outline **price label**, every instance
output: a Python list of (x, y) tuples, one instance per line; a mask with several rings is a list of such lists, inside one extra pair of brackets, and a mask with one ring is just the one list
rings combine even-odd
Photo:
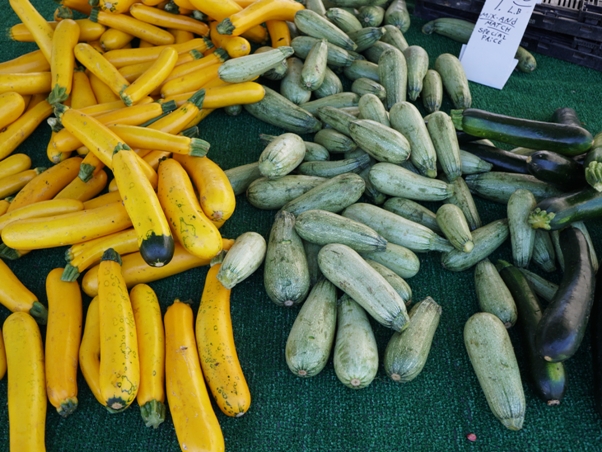
[(459, 58), (465, 70), (468, 80), (498, 89), (502, 89), (513, 71), (518, 61), (514, 58), (532, 14), (534, 6), (542, 0), (486, 0), (467, 45), (462, 46)]

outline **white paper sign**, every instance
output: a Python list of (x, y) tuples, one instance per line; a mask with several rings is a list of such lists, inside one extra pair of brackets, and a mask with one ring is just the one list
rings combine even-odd
[(502, 90), (518, 61), (514, 57), (524, 34), (534, 8), (542, 0), (486, 0), (467, 45), (462, 46), (459, 58), (465, 70), (468, 80)]

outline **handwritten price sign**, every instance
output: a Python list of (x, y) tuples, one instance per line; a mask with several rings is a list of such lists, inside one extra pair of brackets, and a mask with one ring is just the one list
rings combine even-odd
[(475, 82), (502, 90), (518, 61), (514, 57), (535, 6), (540, 0), (487, 0), (480, 14), (468, 43), (462, 47), (460, 58), (468, 79)]

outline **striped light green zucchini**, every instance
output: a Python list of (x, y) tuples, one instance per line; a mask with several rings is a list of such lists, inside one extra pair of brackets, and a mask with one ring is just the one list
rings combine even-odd
[(539, 228), (535, 230), (535, 236), (533, 248), (532, 261), (543, 270), (547, 272), (552, 272), (556, 271), (556, 257), (553, 243), (550, 236), (550, 231)]
[(357, 59), (343, 69), (343, 73), (349, 80), (353, 81), (361, 77), (368, 78), (377, 82), (380, 82), (380, 76), (379, 67), (377, 63), (365, 60)]
[(423, 105), (428, 112), (430, 113), (440, 110), (443, 99), (443, 86), (441, 78), (438, 72), (433, 69), (428, 69), (423, 80), (423, 88), (421, 94)]
[(453, 204), (459, 207), (463, 212), (470, 229), (473, 230), (482, 226), (482, 223), (479, 212), (471, 192), (463, 177), (458, 177), (452, 182), (450, 184), (452, 192), (451, 196), (444, 201), (444, 202)]
[(360, 149), (356, 150), (361, 152), (355, 157), (348, 158), (340, 160), (324, 161), (314, 161), (301, 163), (297, 168), (299, 174), (309, 175), (329, 178), (350, 172), (359, 172), (366, 168), (371, 164), (370, 160), (370, 156)]
[(286, 98), (295, 104), (300, 104), (309, 101), (311, 97), (311, 91), (305, 87), (301, 81), (301, 72), (303, 68), (303, 61), (296, 57), (287, 58), (287, 72), (280, 82), (280, 93)]
[(405, 247), (415, 252), (422, 252), (433, 251), (448, 252), (454, 249), (449, 241), (438, 235), (428, 228), (418, 223), (412, 221), (388, 211), (380, 207), (365, 203), (354, 203), (345, 209), (342, 213), (343, 216), (353, 219), (369, 226), (382, 236), (388, 241)]
[[(271, 80), (277, 81), (282, 80), (286, 73), (288, 68), (287, 61), (288, 57), (281, 60), (279, 64), (277, 64), (268, 70), (262, 73), (261, 77)], [(261, 46), (255, 50), (254, 54), (258, 54), (270, 52), (276, 49), (270, 46)], [(292, 55), (294, 52), (291, 47), (288, 47), (290, 50), (286, 53)]]
[(269, 298), (278, 305), (288, 307), (303, 302), (310, 289), (310, 279), (308, 266), (302, 241), (296, 231), (294, 214), (284, 211), (280, 211), (276, 214), (268, 239), (264, 265), (264, 287)]
[(317, 99), (322, 98), (340, 93), (344, 91), (344, 87), (342, 82), (338, 75), (331, 69), (327, 66), (325, 69), (324, 78), (321, 85), (317, 89), (312, 92)]
[(247, 231), (237, 237), (234, 243), (226, 253), (217, 276), (218, 280), (227, 288), (230, 289), (254, 273), (264, 261), (267, 245), (265, 239), (259, 233), (252, 231)]
[(271, 88), (264, 86), (265, 94), (263, 99), (255, 103), (248, 104), (244, 104), (243, 108), (253, 116), (267, 123), (281, 128), (290, 132), (302, 134), (314, 133), (322, 128), (322, 123), (315, 117), (306, 110), (301, 108)]
[[(358, 105), (361, 119), (366, 119), (375, 121), (380, 123), (389, 128), (390, 126), (389, 116), (380, 97), (374, 94), (366, 93), (361, 96)], [(367, 79), (357, 79), (360, 80), (369, 80)]]
[(403, 278), (407, 279), (416, 275), (420, 268), (420, 262), (416, 254), (408, 248), (388, 242), (385, 250), (376, 252), (361, 253), (363, 258), (375, 261), (385, 266)]
[(331, 127), (335, 130), (348, 136), (350, 136), (349, 128), (349, 124), (357, 119), (354, 115), (346, 112), (340, 108), (329, 106), (324, 106), (318, 109), (318, 116), (323, 122), (325, 124)]
[(327, 106), (332, 106), (337, 108), (353, 106), (357, 106), (360, 97), (356, 94), (351, 92), (341, 92), (336, 94), (335, 94), (300, 104), (299, 106), (313, 115), (318, 114), (320, 108)]
[(467, 185), (472, 192), (483, 198), (500, 203), (506, 204), (511, 195), (518, 189), (525, 189), (530, 191), (535, 197), (538, 202), (546, 198), (559, 195), (561, 191), (551, 184), (540, 180), (529, 174), (525, 174), (495, 171), (488, 171), (490, 172), (468, 175), (465, 179)]
[(377, 27), (381, 25), (384, 20), (385, 10), (382, 6), (378, 5), (366, 5), (359, 8), (357, 16), (360, 21), (364, 27)]
[(386, 98), (386, 92), (383, 86), (379, 83), (367, 78), (361, 78), (354, 80), (351, 86), (351, 91), (359, 95), (363, 97), (364, 95), (369, 94), (376, 96), (381, 102)]
[(310, 10), (305, 9), (297, 12), (294, 18), (294, 22), (298, 30), (309, 36), (320, 39), (324, 39), (333, 44), (341, 47), (347, 50), (355, 50), (357, 46), (351, 38), (343, 31), (324, 17)]
[(377, 64), (380, 57), (385, 50), (394, 49), (398, 49), (393, 44), (389, 44), (381, 40), (376, 42), (371, 46), (362, 52), (362, 56), (368, 61)]
[(389, 5), (386, 10), (385, 15), (385, 23), (388, 24), (393, 25), (398, 28), (401, 32), (405, 33), (409, 29), (411, 21), (410, 15), (407, 7), (406, 0), (393, 0)]
[(451, 185), (441, 180), (422, 176), (395, 164), (383, 162), (379, 162), (372, 166), (370, 173), (370, 178), (374, 186), (380, 191), (391, 196), (403, 197), (418, 201), (441, 201), (449, 198), (452, 194), (452, 189)]
[(248, 164), (242, 165), (228, 169), (224, 171), (231, 185), (235, 195), (243, 194), (254, 180), (261, 178), (262, 176), (259, 170), (259, 162), (253, 162)]
[(292, 373), (300, 377), (312, 377), (318, 374), (325, 366), (330, 356), (333, 347), (336, 330), (337, 306), (336, 288), (330, 281), (323, 279), (314, 285), (298, 314), (289, 333), (285, 348), (285, 355), (287, 364)]
[(304, 240), (321, 245), (325, 245), (331, 243), (339, 243), (344, 244), (359, 252), (381, 251), (386, 248), (387, 240), (371, 228), (362, 223), (338, 214), (318, 209), (313, 209), (300, 213), (296, 218), (295, 225), (295, 229), (300, 237)]
[(410, 152), (410, 144), (403, 134), (394, 129), (379, 122), (368, 119), (361, 119), (352, 122), (349, 126), (351, 137), (356, 143), (372, 157), (376, 160), (381, 162), (400, 163), (408, 159)]
[(380, 40), (384, 42), (392, 45), (402, 52), (409, 46), (402, 31), (396, 26), (392, 24), (385, 24), (384, 27), (386, 31), (385, 35)]
[[(327, 42), (328, 53), (327, 54), (327, 64), (332, 67), (345, 67), (351, 65), (355, 58), (355, 56), (351, 55), (348, 51), (341, 47)], [(296, 56), (302, 59), (306, 58), (310, 50), (320, 39), (309, 36), (298, 36), (292, 39), (291, 44), (295, 52)]]
[(408, 283), (400, 276), (392, 270), (380, 263), (371, 259), (365, 259), (369, 264), (373, 268), (385, 278), (390, 285), (391, 285), (404, 301), (407, 307), (412, 302), (412, 290)]
[(418, 45), (412, 45), (405, 49), (403, 53), (406, 59), (408, 73), (407, 78), (408, 84), (407, 93), (409, 100), (414, 101), (418, 98), (423, 88), (423, 81), (428, 70), (429, 66), (429, 56), (426, 50), (422, 47)]
[(358, 303), (348, 296), (344, 295), (339, 301), (337, 315), (337, 329), (333, 354), (333, 365), (336, 376), (345, 386), (354, 389), (360, 389), (369, 385), (374, 379), (378, 371), (379, 361), (377, 343), (369, 320), (364, 309)]
[(384, 202), (383, 207), (384, 209), (394, 213), (414, 222), (419, 223), (437, 233), (441, 233), (442, 232), (437, 222), (436, 214), (421, 204), (407, 198), (395, 197), (390, 197)]
[(333, 177), (321, 184), (285, 204), (282, 209), (297, 215), (306, 210), (313, 209), (321, 209), (333, 212), (339, 212), (355, 202), (360, 198), (365, 188), (365, 183), (361, 176), (354, 173), (345, 173), (338, 176)]
[(406, 101), (407, 93), (407, 83), (408, 71), (406, 59), (402, 52), (395, 49), (388, 49), (382, 53), (378, 61), (378, 74), (380, 83), (384, 86), (386, 93), (385, 107), (389, 110), (398, 102)]
[(378, 322), (397, 331), (401, 331), (407, 327), (408, 317), (404, 301), (384, 278), (365, 261), (356, 251), (345, 245), (335, 243), (323, 246), (318, 255), (319, 266), (324, 276), (340, 289), (352, 298), (361, 306)]
[(246, 192), (246, 197), (250, 204), (257, 208), (265, 210), (279, 209), (287, 203), (315, 187), (328, 180), (322, 177), (291, 174), (280, 178), (272, 179), (262, 177), (252, 182), (249, 186)]
[(439, 324), (442, 310), (441, 306), (430, 297), (428, 297), (413, 306), (409, 313), (410, 320), (408, 328), (402, 332), (397, 332), (392, 335), (386, 347), (383, 358), (384, 368), (388, 376), (393, 380), (400, 383), (406, 383), (416, 378), (424, 368), (430, 351), (434, 335)]
[(334, 24), (346, 33), (347, 33), (361, 29), (363, 26), (362, 24), (354, 14), (347, 10), (343, 8), (336, 7), (332, 7), (327, 9), (325, 16)]
[(428, 132), (437, 155), (437, 160), (448, 180), (453, 181), (462, 174), (462, 166), (460, 156), (460, 149), (455, 128), (450, 116), (441, 110), (430, 114), (428, 118), (427, 127)]
[(452, 101), (453, 105), (458, 109), (470, 108), (472, 101), (472, 97), (468, 81), (462, 65), (459, 60), (455, 55), (448, 53), (443, 53), (437, 57), (434, 68), (440, 74), (445, 90)]
[(236, 58), (232, 58), (222, 63), (218, 71), (219, 78), (224, 81), (230, 83), (239, 83), (252, 80), (273, 68), (279, 65), (294, 53), (293, 47), (287, 46), (283, 46), (275, 49)]
[(304, 86), (310, 91), (314, 91), (321, 86), (324, 80), (326, 73), (328, 47), (327, 49), (326, 40), (321, 39), (312, 46), (304, 62), (301, 74), (301, 80)]
[(379, 41), (381, 37), (385, 34), (386, 30), (382, 27), (376, 26), (365, 26), (364, 28), (347, 33), (350, 38), (356, 43), (357, 47), (355, 50), (358, 52), (362, 52), (371, 47), (374, 43)]
[(484, 312), (472, 315), (465, 324), (463, 333), (465, 346), (471, 363), (492, 413), (505, 427), (511, 430), (520, 430), (523, 425), (526, 407), (525, 399), (522, 382), (514, 350), (507, 331), (502, 322), (494, 315)]
[(437, 174), (437, 154), (427, 127), (421, 114), (415, 105), (407, 101), (403, 101), (395, 104), (389, 111), (389, 117), (392, 127), (404, 135), (408, 140), (411, 147), (410, 160), (418, 169), (424, 175), (433, 179)]
[(279, 178), (291, 172), (303, 161), (305, 154), (305, 145), (303, 140), (299, 135), (292, 133), (285, 133), (278, 136), (267, 145), (259, 156), (259, 170), (263, 176), (270, 178)]
[(470, 254), (474, 246), (472, 235), (464, 214), (460, 208), (453, 204), (448, 203), (440, 206), (436, 213), (436, 220), (439, 227), (443, 234), (456, 249)]
[(487, 257), (494, 251), (507, 239), (509, 234), (508, 225), (508, 221), (505, 217), (504, 219), (495, 220), (473, 231), (472, 232), (474, 247), (472, 251), (468, 253), (454, 249), (441, 255), (441, 260), (443, 267), (451, 271), (464, 271)]
[(495, 265), (487, 258), (476, 264), (474, 272), (474, 279), (475, 289), (480, 310), (484, 312), (488, 312), (494, 315), (500, 319), (507, 329), (514, 325), (517, 319), (517, 308), (513, 296), (500, 275)]
[(357, 149), (357, 144), (350, 136), (332, 128), (324, 128), (314, 134), (313, 141), (325, 147), (331, 154), (340, 154)]
[(461, 166), (461, 171), (463, 175), (476, 174), (489, 171), (493, 168), (493, 164), (484, 160), (472, 153), (460, 149), (459, 153)]
[(370, 180), (369, 175), (371, 164), (365, 168), (358, 173), (364, 180), (366, 185), (365, 189), (364, 194), (372, 204), (379, 205), (383, 204), (387, 198), (387, 196), (379, 191), (375, 188)]
[(535, 198), (531, 192), (525, 189), (517, 189), (509, 198), (507, 205), (507, 213), (513, 262), (516, 267), (528, 267), (533, 253), (535, 235), (535, 231), (528, 222), (528, 217), (537, 204)]

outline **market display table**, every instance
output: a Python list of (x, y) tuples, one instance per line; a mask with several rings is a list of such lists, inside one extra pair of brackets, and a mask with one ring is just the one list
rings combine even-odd
[[(352, 390), (339, 383), (330, 361), (319, 375), (304, 380), (291, 374), (284, 359), (284, 345), (300, 306), (288, 308), (274, 305), (263, 290), (262, 268), (232, 290), (232, 319), (238, 355), (253, 397), (250, 411), (240, 418), (228, 418), (216, 409), (228, 451), (309, 451), (313, 452), (494, 450), (547, 451), (596, 451), (602, 449), (602, 422), (594, 404), (590, 338), (589, 330), (577, 354), (565, 363), (569, 379), (567, 395), (559, 406), (548, 406), (537, 398), (523, 372), (527, 409), (523, 430), (514, 433), (504, 428), (490, 412), (464, 348), (462, 333), (465, 321), (478, 310), (472, 269), (455, 274), (442, 268), (439, 253), (419, 254), (421, 270), (409, 280), (415, 302), (431, 295), (442, 307), (442, 315), (426, 366), (416, 380), (401, 385), (388, 378), (381, 367), (375, 380), (366, 389)], [(502, 91), (471, 83), (473, 107), (520, 117), (549, 120), (556, 107), (573, 107), (592, 135), (602, 131), (602, 73), (536, 54), (539, 68), (531, 74), (515, 72)], [(80, 373), (79, 378), (79, 406), (71, 416), (62, 419), (49, 404), (46, 425), (47, 451), (178, 451), (179, 447), (170, 415), (156, 431), (144, 426), (136, 403), (121, 414), (111, 414), (95, 400)], [(260, 122), (243, 111), (239, 116), (229, 117), (222, 111), (215, 111), (200, 123), (200, 136), (212, 144), (208, 155), (224, 169), (255, 161), (263, 149), (259, 133), (280, 134), (283, 130)], [(64, 248), (30, 252), (18, 260), (6, 262), (23, 283), (46, 305), (45, 277), (52, 268), (65, 266)], [(175, 298), (192, 300), (193, 310), (197, 310), (207, 268), (202, 267), (150, 284), (157, 294), (164, 312)], [(256, 210), (240, 195), (235, 213), (221, 229), (223, 236), (233, 238), (246, 231), (255, 231), (267, 238), (276, 211)], [(431, 67), (439, 53), (449, 52), (457, 55), (461, 45), (443, 37), (422, 35), (420, 29), (424, 22), (415, 18), (406, 36), (408, 43), (423, 46), (430, 55)], [(51, 129), (45, 123), (18, 149), (32, 157), (32, 166), (51, 166), (45, 152)], [(0, 450), (8, 450), (7, 377), (0, 381)], [(1, 35), (0, 62), (35, 49), (35, 44), (13, 42)], [(476, 198), (483, 224), (505, 216), (505, 206)], [(381, 356), (393, 330), (372, 322)], [(586, 222), (598, 253), (602, 251), (602, 221)], [(526, 368), (517, 327), (509, 330), (522, 371)], [(56, 3), (39, 0), (32, 3), (50, 20)], [(0, 22), (6, 28), (20, 21), (6, 4)], [(491, 257), (512, 260), (508, 241)], [(557, 283), (561, 273), (546, 274), (534, 271)], [(0, 326), (10, 312), (0, 308)], [(447, 96), (441, 110), (449, 112), (451, 105)], [(91, 298), (84, 295), (84, 314)], [(466, 438), (471, 432), (477, 436), (474, 443)], [(426, 203), (434, 211), (438, 203)]]

